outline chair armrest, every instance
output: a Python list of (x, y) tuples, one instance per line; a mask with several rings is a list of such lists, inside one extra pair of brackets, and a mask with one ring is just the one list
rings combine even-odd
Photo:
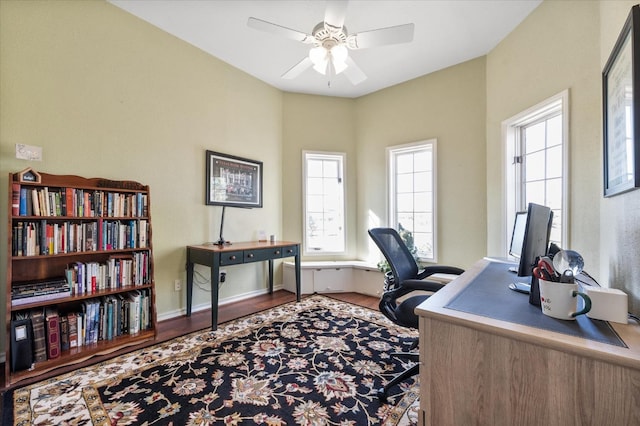
[(410, 279), (402, 282), (402, 287), (407, 293), (413, 291), (419, 290), (426, 291), (435, 292), (443, 288), (445, 284), (435, 281), (414, 279)]
[(460, 275), (465, 272), (463, 269), (455, 267), (449, 266), (443, 266), (435, 265), (433, 266), (428, 266), (423, 269), (417, 276), (418, 279), (423, 279), (431, 275), (436, 274), (447, 274)]

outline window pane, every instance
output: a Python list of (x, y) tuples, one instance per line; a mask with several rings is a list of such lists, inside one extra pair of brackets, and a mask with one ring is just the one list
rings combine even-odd
[(324, 161), (323, 164), (323, 169), (324, 177), (332, 177), (336, 178), (339, 176), (338, 171), (338, 163), (335, 161)]
[(323, 210), (323, 198), (325, 198), (321, 195), (308, 195), (307, 198), (307, 211), (316, 213), (320, 212), (320, 214)]
[(431, 173), (429, 172), (414, 173), (414, 183), (413, 187), (416, 192), (423, 192), (430, 191), (432, 187), (431, 182)]
[(413, 234), (415, 247), (417, 248), (419, 256), (429, 258), (433, 258), (434, 255), (432, 242), (433, 240), (433, 234), (428, 233), (417, 232)]
[(307, 186), (306, 190), (308, 195), (316, 195), (323, 194), (323, 179), (321, 178), (310, 178), (308, 179), (307, 180)]
[(411, 232), (415, 229), (414, 226), (414, 217), (412, 213), (401, 213), (399, 214), (398, 215), (398, 221), (394, 226), (397, 230), (401, 227)]
[(389, 153), (390, 157), (390, 165), (395, 165), (391, 170), (390, 177), (392, 181), (389, 186), (392, 192), (389, 196), (393, 203), (390, 213), (390, 226), (410, 232), (415, 241), (415, 235), (419, 234), (421, 243), (418, 257), (427, 260), (434, 260), (434, 244), (433, 239), (435, 223), (433, 213), (434, 205), (433, 170), (435, 158), (433, 149), (434, 143), (426, 143), (412, 147), (401, 147), (396, 150), (391, 149)]
[(414, 174), (399, 174), (397, 177), (397, 193), (409, 193), (413, 191), (413, 184)]
[(431, 200), (430, 193), (423, 192), (419, 193), (414, 193), (414, 212), (428, 212), (432, 210)]
[(535, 180), (540, 180), (545, 178), (545, 151), (538, 151), (531, 154), (526, 155), (525, 160), (526, 161), (525, 168), (526, 172), (526, 176), (525, 180), (528, 182)]
[[(507, 170), (507, 187), (509, 191), (506, 196), (509, 207), (508, 216), (511, 228), (515, 212), (526, 210), (529, 203), (536, 203), (550, 207), (554, 212), (553, 233), (552, 240), (562, 246), (561, 237), (563, 233), (561, 220), (564, 204), (565, 168), (563, 129), (567, 119), (563, 115), (563, 104), (566, 99), (564, 94), (551, 99), (537, 109), (531, 109), (514, 118), (512, 122), (507, 124), (513, 130), (507, 140), (506, 152), (521, 160), (513, 162), (513, 170)], [(512, 229), (507, 229), (507, 239), (511, 234)]]
[(560, 245), (561, 247), (562, 235), (562, 210), (553, 210), (553, 222), (551, 231), (550, 236), (550, 241)]
[(562, 144), (562, 115), (558, 115), (552, 118), (547, 121), (547, 147), (557, 146)]
[(305, 153), (305, 243), (304, 250), (309, 253), (342, 253), (345, 249), (344, 218), (344, 185), (341, 178), (344, 174), (343, 165), (343, 154), (321, 154)]
[(544, 121), (531, 126), (525, 128), (525, 153), (530, 153), (536, 151), (541, 150), (545, 148), (545, 123)]
[(530, 203), (534, 203), (542, 205), (545, 205), (545, 181), (537, 181), (525, 184), (526, 190), (526, 204)]
[(430, 232), (433, 228), (432, 215), (431, 211), (426, 213), (416, 213), (414, 217), (415, 223), (414, 228), (416, 232)]
[(431, 170), (431, 151), (421, 151), (414, 154), (414, 171), (419, 172)]
[(413, 154), (399, 154), (396, 158), (397, 169), (398, 173), (407, 173), (413, 171)]
[(556, 210), (560, 210), (562, 207), (562, 179), (557, 178), (555, 179), (551, 179), (546, 181), (546, 205), (552, 209)]
[(323, 161), (319, 160), (311, 160), (307, 161), (307, 176), (310, 177), (318, 177), (322, 176)]
[(563, 146), (559, 145), (552, 148), (548, 149), (546, 154), (547, 160), (547, 167), (546, 178), (555, 178), (562, 177), (562, 147)]
[(413, 206), (413, 193), (408, 193), (406, 194), (398, 194), (397, 199), (397, 212), (412, 212), (414, 207)]

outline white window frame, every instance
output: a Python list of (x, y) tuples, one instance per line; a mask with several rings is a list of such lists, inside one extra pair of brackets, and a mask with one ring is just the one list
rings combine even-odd
[[(346, 170), (346, 153), (340, 152), (304, 151), (302, 153), (303, 177), (303, 233), (303, 254), (306, 256), (338, 255), (347, 253), (346, 205), (346, 195), (347, 191)], [(307, 238), (308, 219), (307, 208), (307, 161), (311, 159), (326, 159), (339, 161), (339, 163), (342, 185), (342, 194), (338, 194), (342, 212), (342, 223), (343, 251), (336, 251), (309, 249)]]
[(569, 182), (570, 173), (569, 166), (569, 90), (565, 90), (553, 96), (502, 122), (503, 162), (505, 192), (504, 197), (504, 221), (502, 225), (503, 235), (501, 242), (501, 252), (508, 255), (510, 240), (516, 211), (521, 210), (519, 207), (520, 201), (516, 187), (520, 180), (516, 174), (517, 170), (513, 166), (514, 158), (520, 155), (519, 148), (520, 131), (523, 125), (539, 120), (559, 108), (562, 115), (562, 153), (563, 157), (562, 168), (562, 189), (563, 193), (561, 222), (562, 226), (562, 241), (564, 246), (570, 246), (569, 221), (568, 223), (570, 201)]
[(430, 148), (432, 155), (432, 162), (431, 166), (432, 174), (432, 197), (431, 201), (432, 207), (432, 233), (433, 237), (432, 246), (432, 257), (418, 257), (419, 262), (432, 263), (436, 263), (438, 250), (437, 217), (437, 139), (433, 139), (423, 140), (400, 145), (391, 146), (386, 148), (387, 164), (387, 194), (388, 216), (388, 226), (395, 229), (398, 223), (396, 211), (395, 198), (395, 188), (396, 184), (395, 179), (395, 155), (420, 150), (424, 148)]

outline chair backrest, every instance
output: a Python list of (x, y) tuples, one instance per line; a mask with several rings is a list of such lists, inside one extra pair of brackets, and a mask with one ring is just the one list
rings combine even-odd
[(409, 279), (416, 278), (419, 269), (415, 259), (405, 244), (396, 230), (392, 228), (371, 228), (368, 232), (373, 241), (374, 241), (388, 262), (397, 284)]

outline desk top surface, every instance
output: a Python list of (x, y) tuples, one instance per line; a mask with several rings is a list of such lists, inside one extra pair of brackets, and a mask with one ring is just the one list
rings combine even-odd
[(301, 243), (288, 241), (277, 241), (273, 242), (267, 241), (249, 241), (245, 242), (233, 242), (230, 244), (222, 246), (216, 245), (213, 243), (207, 243), (199, 245), (190, 245), (186, 247), (189, 249), (204, 250), (217, 252), (234, 251), (257, 249), (261, 249), (281, 247), (296, 245), (296, 246)]
[[(420, 316), (452, 323), (482, 331), (539, 345), (566, 352), (578, 353), (605, 361), (618, 363), (640, 369), (640, 326), (631, 321), (626, 325), (611, 323), (615, 330), (628, 346), (628, 348), (620, 347), (603, 343), (524, 325), (447, 308), (447, 304), (463, 291), (467, 286), (472, 285), (474, 281), (487, 266), (496, 260), (486, 258), (477, 262), (462, 275), (448, 284), (416, 308), (416, 313)], [(478, 303), (491, 303), (491, 301), (483, 300)]]

